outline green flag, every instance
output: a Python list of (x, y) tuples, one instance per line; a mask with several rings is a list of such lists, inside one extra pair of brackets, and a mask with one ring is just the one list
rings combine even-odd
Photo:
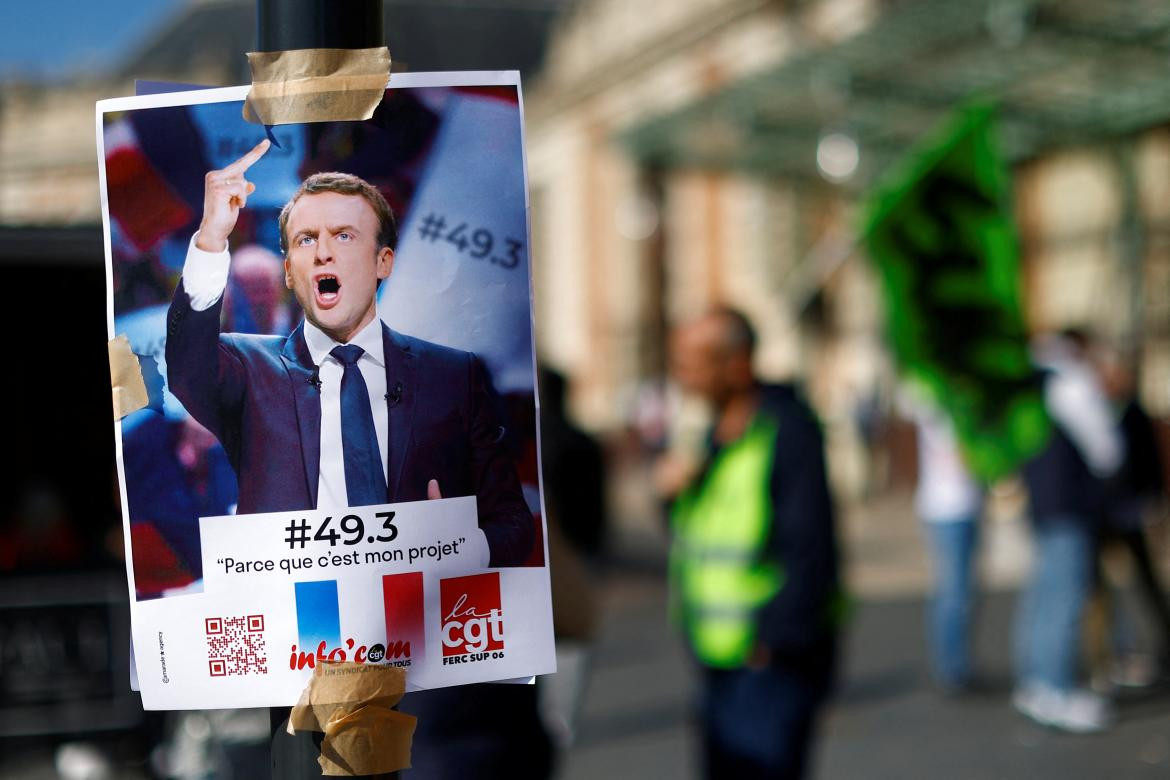
[(986, 482), (1001, 477), (1044, 447), (1050, 427), (1029, 353), (1020, 300), (1018, 247), (1009, 204), (1009, 173), (995, 146), (992, 108), (981, 104), (961, 109), (940, 132), (919, 145), (869, 196), (865, 205), (863, 235), (867, 249), (883, 280), (889, 335), (901, 372), (924, 385), (933, 400), (950, 415), (971, 471)]

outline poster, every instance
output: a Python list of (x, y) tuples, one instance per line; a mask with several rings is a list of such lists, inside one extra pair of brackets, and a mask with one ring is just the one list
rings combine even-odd
[(1050, 433), (1036, 372), (1031, 361), (1021, 303), (1018, 248), (1009, 202), (1009, 172), (995, 145), (994, 111), (987, 105), (973, 104), (957, 112), (948, 123), (916, 148), (866, 199), (863, 232), (867, 251), (880, 272), (884, 287), (889, 339), (901, 372), (918, 382), (952, 421), (968, 466), (977, 477), (988, 483), (1008, 474), (1043, 447)]
[(518, 75), (511, 73), (396, 74), (371, 120), (263, 128), (242, 120), (243, 87), (106, 100), (96, 110), (106, 248), (108, 336), (125, 335), (139, 359), (152, 401), (115, 424), (137, 678), (148, 710), (292, 705), (321, 659), (394, 664), (406, 669), (408, 690), (526, 677), (554, 671), (551, 605), (540, 488), (522, 108)]

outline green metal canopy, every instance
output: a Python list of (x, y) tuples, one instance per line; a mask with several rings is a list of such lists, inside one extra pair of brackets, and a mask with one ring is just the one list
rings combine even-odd
[(817, 149), (822, 136), (836, 130), (857, 141), (861, 163), (850, 184), (863, 187), (953, 108), (978, 94), (999, 104), (1001, 143), (1010, 160), (1026, 159), (1052, 147), (1132, 133), (1170, 120), (1170, 3), (1165, 0), (906, 0), (888, 3), (876, 21), (862, 32), (833, 45), (801, 52), (775, 68), (745, 78), (675, 112), (646, 121), (621, 133), (620, 140), (646, 165), (737, 170), (788, 176), (818, 176)]

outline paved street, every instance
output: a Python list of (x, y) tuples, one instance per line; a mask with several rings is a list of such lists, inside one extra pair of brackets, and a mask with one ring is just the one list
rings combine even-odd
[[(1035, 778), (1164, 778), (1170, 775), (1170, 691), (1130, 691), (1119, 699), (1120, 724), (1105, 735), (1075, 737), (1040, 728), (1013, 713), (1008, 703), (1010, 688), (1009, 640), (1014, 593), (1011, 570), (999, 578), (1006, 584), (983, 601), (976, 652), (987, 690), (961, 699), (943, 699), (929, 686), (922, 637), (922, 595), (926, 571), (913, 523), (883, 509), (888, 525), (875, 525), (872, 533), (853, 516), (846, 521), (851, 559), (850, 578), (859, 600), (849, 631), (843, 685), (822, 731), (816, 754), (814, 777), (835, 780), (842, 778), (948, 778), (955, 780)], [(688, 715), (693, 688), (687, 661), (666, 620), (663, 559), (648, 543), (638, 553), (616, 564), (604, 580), (605, 618), (575, 745), (566, 756), (561, 777), (565, 780), (696, 777)], [(986, 547), (997, 548), (1019, 528), (992, 528)], [(857, 580), (866, 584), (858, 595)]]

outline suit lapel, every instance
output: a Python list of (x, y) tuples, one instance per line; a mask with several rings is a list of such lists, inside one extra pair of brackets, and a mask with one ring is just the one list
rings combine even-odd
[(316, 369), (308, 350), (303, 331), (303, 322), (293, 332), (287, 340), (281, 356), (288, 373), (295, 406), (308, 492), (311, 500), (310, 506), (316, 507), (319, 478), (321, 415), (320, 391), (315, 383)]
[(411, 442), (411, 428), (415, 406), (416, 386), (416, 361), (408, 343), (383, 324), (383, 337), (387, 376), (388, 431), (388, 501), (393, 502), (397, 499), (402, 472)]

